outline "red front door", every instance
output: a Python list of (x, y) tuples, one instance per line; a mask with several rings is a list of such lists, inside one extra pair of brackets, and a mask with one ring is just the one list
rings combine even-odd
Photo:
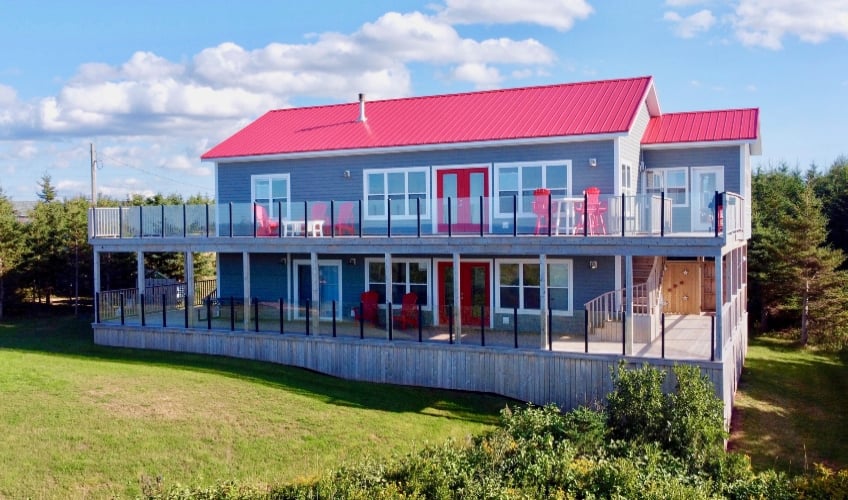
[[(480, 326), (481, 322), (489, 327), (490, 301), (490, 263), (484, 262), (461, 262), (460, 267), (460, 288), (461, 320), (463, 326)], [(439, 319), (440, 324), (449, 324), (449, 307), (453, 307), (453, 262), (439, 262), (438, 267), (439, 293), (440, 298)]]
[(487, 167), (474, 167), (476, 168), (445, 169), (437, 171), (437, 203), (438, 231), (446, 233), (450, 225), (450, 230), (454, 233), (479, 233), (482, 224), (484, 232), (487, 228), (488, 222), (489, 185)]

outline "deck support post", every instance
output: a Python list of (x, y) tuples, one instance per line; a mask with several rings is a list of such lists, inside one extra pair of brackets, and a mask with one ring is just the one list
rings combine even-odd
[(101, 279), (100, 251), (95, 248), (93, 252), (93, 296), (95, 297), (94, 304), (94, 313), (95, 321), (99, 324), (99, 300), (96, 299), (99, 298)]
[(624, 335), (625, 355), (633, 355), (634, 326), (633, 309), (633, 256), (628, 254), (625, 258), (625, 312), (623, 320), (625, 323)]
[(311, 301), (312, 307), (310, 312), (310, 316), (306, 320), (311, 322), (310, 329), (316, 336), (319, 332), (320, 312), (320, 278), (318, 252), (312, 251), (310, 255), (311, 287)]
[(452, 311), (456, 342), (457, 344), (461, 344), (462, 324), (462, 313), (460, 279), (460, 255), (457, 251), (452, 254), (452, 263), (453, 269), (452, 273), (453, 283), (453, 306)]
[(183, 296), (185, 310), (187, 311), (187, 327), (190, 328), (195, 325), (195, 320), (193, 312), (194, 298), (195, 291), (194, 288), (193, 252), (187, 251), (184, 256), (184, 266), (185, 288)]
[(391, 253), (386, 252), (384, 256), (385, 277), (386, 281), (385, 287), (386, 309), (385, 313), (386, 339), (391, 340), (390, 335), (390, 331), (392, 327), (392, 311), (389, 305), (393, 302), (392, 298), (392, 283), (393, 279), (392, 268), (392, 258)]
[(144, 294), (146, 286), (145, 278), (146, 274), (144, 259), (144, 251), (136, 251), (137, 265), (137, 282), (138, 296)]
[(249, 331), (250, 325), (250, 317), (251, 313), (250, 308), (251, 284), (250, 273), (251, 275), (250, 252), (242, 252), (243, 262), (243, 302), (242, 306), (243, 310), (243, 331)]
[(540, 292), (540, 348), (544, 350), (551, 346), (550, 339), (550, 326), (548, 321), (549, 317), (548, 311), (549, 307), (548, 292), (547, 259), (545, 254), (539, 254)]
[(717, 361), (722, 361), (722, 355), (724, 343), (723, 339), (724, 333), (723, 328), (724, 324), (723, 315), (724, 291), (725, 287), (724, 285), (723, 258), (720, 253), (715, 259), (715, 295), (716, 299), (715, 320), (715, 344), (714, 359)]

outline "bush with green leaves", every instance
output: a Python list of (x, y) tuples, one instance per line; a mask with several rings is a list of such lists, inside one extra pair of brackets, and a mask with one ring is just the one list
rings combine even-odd
[(677, 382), (675, 392), (664, 394), (662, 388), (666, 375), (665, 371), (646, 365), (640, 369), (630, 370), (622, 363), (613, 371), (614, 389), (608, 396), (607, 417), (610, 433), (614, 438), (645, 443), (657, 443), (673, 455), (685, 460), (694, 467), (700, 468), (707, 463), (718, 459), (723, 450), (725, 435), (722, 402), (716, 396), (711, 382), (696, 366), (675, 365), (673, 371)]

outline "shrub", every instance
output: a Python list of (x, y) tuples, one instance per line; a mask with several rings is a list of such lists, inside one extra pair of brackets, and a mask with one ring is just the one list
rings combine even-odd
[(727, 435), (724, 428), (723, 403), (715, 394), (712, 384), (695, 366), (675, 365), (673, 370), (677, 380), (676, 391), (666, 396), (664, 412), (667, 424), (668, 440), (665, 446), (671, 453), (688, 461), (698, 469), (710, 460), (717, 460), (724, 451), (724, 440)]
[(641, 369), (629, 370), (625, 368), (625, 363), (621, 362), (612, 373), (614, 389), (607, 397), (607, 422), (612, 438), (631, 441), (652, 442), (662, 442), (666, 427), (664, 411), (665, 404), (662, 385), (666, 372), (644, 365)]

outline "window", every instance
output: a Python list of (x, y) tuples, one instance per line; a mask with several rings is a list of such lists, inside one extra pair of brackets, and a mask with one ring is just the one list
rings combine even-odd
[(660, 194), (663, 190), (665, 193), (665, 197), (671, 199), (673, 206), (688, 206), (689, 202), (688, 197), (688, 168), (674, 168), (650, 170), (646, 171), (645, 194)]
[(532, 207), (533, 199), (533, 193), (536, 189), (545, 188), (549, 189), (552, 197), (564, 197), (570, 195), (570, 173), (571, 161), (567, 160), (560, 161), (513, 163), (496, 164), (495, 192), (498, 199), (496, 215), (501, 216), (511, 215), (513, 211), (513, 196), (517, 197), (518, 214), (525, 216), (533, 215)]
[(629, 196), (634, 194), (632, 179), (632, 169), (631, 165), (627, 164), (622, 164), (620, 173), (621, 177), (620, 181), (621, 189), (621, 193)]
[[(251, 177), (252, 189), (252, 201), (265, 207), (270, 217), (277, 218), (287, 218), (289, 209), (288, 207), (290, 198), (290, 181), (289, 174), (277, 174), (273, 175), (255, 175)], [(278, 211), (282, 210), (282, 216)]]
[(408, 219), (417, 218), (418, 200), (422, 200), (420, 204), (421, 217), (426, 217), (428, 213), (429, 184), (427, 167), (406, 169), (366, 170), (364, 175), (366, 204), (365, 217), (372, 219), (385, 219), (389, 209), (393, 218)]
[[(541, 291), (540, 263), (532, 261), (519, 261), (505, 260), (498, 263), (497, 307), (502, 312), (507, 312), (517, 307), (521, 311), (540, 311)], [(572, 260), (557, 260), (548, 262), (548, 292), (551, 308), (554, 314), (572, 315), (572, 298), (570, 294)]]
[[(418, 303), (424, 308), (429, 308), (429, 262), (425, 260), (392, 260), (392, 281), (391, 288), (392, 292), (391, 303), (396, 304), (401, 304), (403, 295), (407, 293), (415, 293), (418, 297)], [(377, 292), (379, 296), (379, 303), (387, 303), (385, 293), (386, 277), (384, 260), (366, 259), (367, 266), (366, 289)]]

